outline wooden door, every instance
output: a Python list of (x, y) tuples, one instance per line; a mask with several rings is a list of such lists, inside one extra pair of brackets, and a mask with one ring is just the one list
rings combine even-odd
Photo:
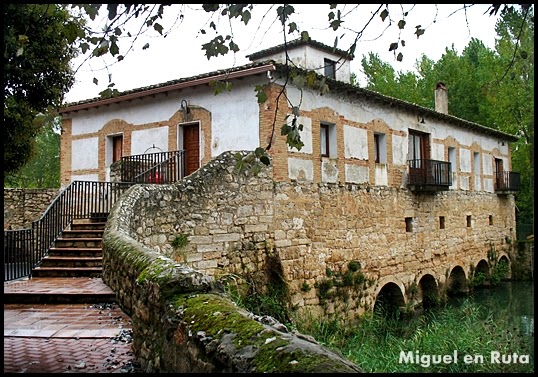
[(495, 158), (495, 188), (496, 190), (500, 190), (504, 189), (505, 185), (504, 175), (503, 170), (503, 161), (504, 160)]
[(116, 135), (118, 136), (113, 136), (112, 140), (113, 144), (113, 155), (112, 162), (117, 162), (115, 161), (121, 160), (123, 153), (122, 154), (123, 136), (121, 135)]
[(199, 124), (193, 124), (189, 125), (182, 126), (183, 132), (183, 147), (185, 151), (185, 175), (189, 175), (195, 171), (200, 167), (199, 135)]

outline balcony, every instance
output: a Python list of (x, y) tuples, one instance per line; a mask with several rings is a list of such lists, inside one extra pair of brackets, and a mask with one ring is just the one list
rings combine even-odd
[(424, 159), (414, 159), (408, 161), (409, 172), (407, 185), (412, 192), (429, 192), (448, 191), (452, 184), (451, 163), (443, 161)]
[(520, 179), (520, 173), (515, 172), (503, 171), (504, 172), (499, 172), (495, 174), (495, 192), (498, 194), (513, 194), (519, 191), (521, 186)]
[(177, 182), (185, 176), (185, 151), (180, 151), (176, 151), (153, 153), (149, 153), (140, 155), (124, 156), (121, 161), (121, 182), (165, 184)]

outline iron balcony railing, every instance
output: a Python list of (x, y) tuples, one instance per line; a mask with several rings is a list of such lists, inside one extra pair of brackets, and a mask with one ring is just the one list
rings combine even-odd
[(126, 183), (74, 181), (64, 189), (60, 193), (52, 202), (40, 218), (32, 222), (32, 227), (28, 229), (12, 230), (4, 230), (4, 282), (24, 277), (31, 276), (32, 269), (40, 264), (42, 259), (47, 255), (50, 248), (65, 229), (76, 219), (90, 218), (95, 217), (99, 218), (106, 217), (117, 200), (133, 183)]
[(520, 178), (520, 173), (507, 171), (497, 172), (495, 175), (495, 192), (499, 192), (501, 193), (508, 192), (512, 192), (519, 191), (521, 187)]
[(408, 177), (408, 185), (418, 190), (424, 189), (425, 190), (447, 190), (452, 184), (451, 163), (449, 162), (427, 159), (413, 159), (408, 161), (409, 174)]
[(126, 156), (122, 157), (121, 164), (121, 182), (146, 183), (173, 183), (182, 179), (185, 175), (185, 150), (175, 151), (152, 153), (140, 155)]

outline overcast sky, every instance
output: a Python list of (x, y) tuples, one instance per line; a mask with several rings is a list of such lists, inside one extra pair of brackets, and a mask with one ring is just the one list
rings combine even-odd
[[(276, 14), (276, 7), (269, 9), (272, 4), (256, 4), (250, 22), (246, 26), (234, 21), (233, 36), (241, 51), (236, 54), (214, 57), (208, 60), (201, 48), (203, 44), (214, 38), (215, 34), (209, 27), (209, 15), (198, 5), (187, 5), (182, 9), (180, 4), (165, 8), (165, 18), (161, 22), (165, 29), (173, 25), (179, 10), (183, 10), (184, 17), (182, 23), (176, 23), (171, 34), (164, 38), (154, 35), (141, 36), (123, 61), (112, 66), (107, 70), (103, 68), (106, 62), (102, 59), (91, 59), (78, 68), (75, 85), (66, 96), (66, 103), (94, 98), (109, 85), (109, 76), (115, 84), (114, 88), (123, 91), (250, 63), (246, 55), (283, 43), (282, 29), (278, 22), (273, 22)], [(351, 71), (358, 75), (360, 84), (365, 84), (361, 72), (361, 58), (371, 52), (378, 53), (382, 60), (393, 65), (396, 71), (413, 71), (414, 62), (423, 54), (437, 62), (447, 48), (453, 45), (460, 54), (471, 38), (481, 39), (486, 46), (493, 48), (495, 40), (495, 23), (498, 17), (484, 14), (489, 6), (485, 4), (474, 5), (465, 12), (456, 10), (462, 8), (463, 4), (445, 5), (406, 5), (391, 4), (389, 10), (395, 24), (385, 30), (389, 21), (382, 22), (379, 16), (375, 17), (358, 42), (354, 59), (351, 64)], [(313, 39), (332, 46), (336, 37), (340, 38), (338, 48), (347, 49), (358, 31), (362, 29), (371, 16), (372, 12), (378, 5), (364, 4), (355, 9), (356, 4), (346, 4), (341, 13), (349, 12), (342, 25), (348, 28), (335, 31), (327, 27), (329, 8), (327, 4), (294, 5), (296, 13), (293, 19), (301, 30), (307, 30)], [(404, 54), (403, 62), (398, 62), (393, 53), (388, 51), (390, 43), (398, 40), (399, 28), (395, 25), (404, 11), (408, 11), (406, 26), (400, 36), (407, 44), (396, 51)], [(229, 31), (223, 18), (217, 25), (219, 33), (226, 35)], [(418, 24), (427, 31), (418, 39), (414, 33)], [(123, 55), (129, 44), (121, 41), (120, 48)], [(77, 69), (84, 57), (80, 57), (72, 66)], [(206, 35), (199, 33), (199, 29), (206, 29)], [(151, 44), (149, 49), (141, 49), (147, 43)], [(98, 86), (93, 83), (94, 77), (98, 80)]]

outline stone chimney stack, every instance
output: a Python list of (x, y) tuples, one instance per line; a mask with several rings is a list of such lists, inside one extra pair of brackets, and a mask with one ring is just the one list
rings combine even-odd
[(445, 84), (442, 82), (438, 82), (436, 86), (435, 93), (435, 109), (436, 111), (441, 113), (448, 114), (448, 103), (447, 90)]

